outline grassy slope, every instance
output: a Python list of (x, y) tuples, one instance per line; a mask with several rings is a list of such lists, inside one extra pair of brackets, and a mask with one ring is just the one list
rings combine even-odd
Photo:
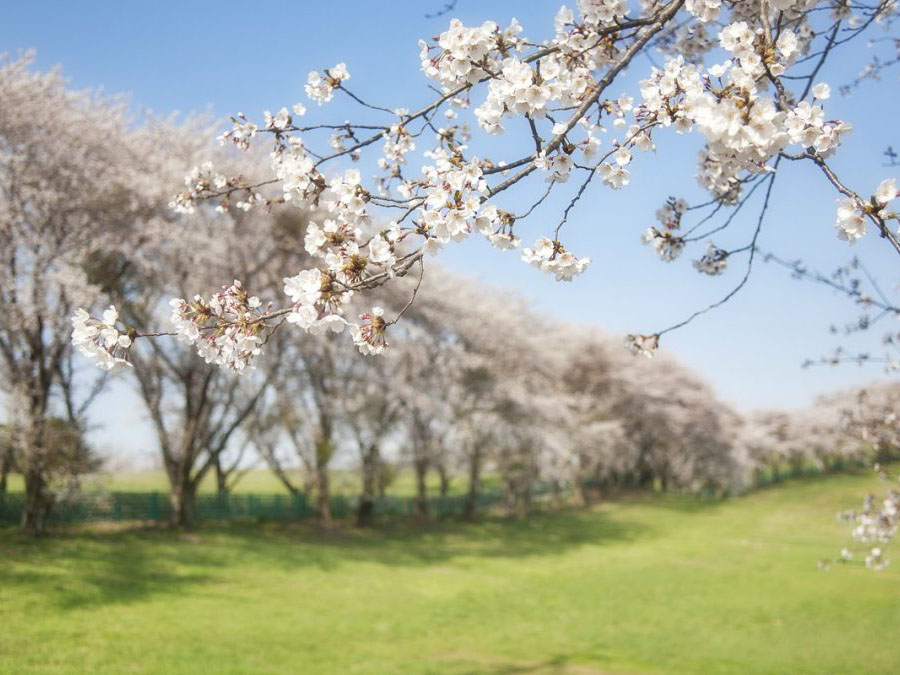
[(204, 531), (187, 538), (163, 531), (84, 532), (38, 542), (24, 541), (9, 530), (0, 533), (0, 672), (430, 672), (536, 672), (807, 673), (898, 672), (897, 629), (900, 624), (900, 563), (879, 574), (854, 566), (818, 572), (815, 560), (840, 548), (846, 529), (832, 517), (837, 508), (855, 505), (862, 492), (875, 486), (870, 476), (803, 480), (716, 505), (671, 496), (604, 506), (593, 511), (540, 515), (523, 522), (487, 521), (477, 525), (395, 526), (367, 534), (347, 529), (322, 535), (305, 526), (237, 527)]

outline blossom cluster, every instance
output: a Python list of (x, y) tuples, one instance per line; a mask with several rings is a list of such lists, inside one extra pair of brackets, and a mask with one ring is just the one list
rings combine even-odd
[(311, 71), (308, 75), (307, 83), (305, 86), (305, 92), (310, 99), (321, 105), (332, 100), (334, 89), (340, 87), (342, 82), (350, 78), (349, 71), (344, 63), (340, 63), (330, 69), (326, 69), (323, 75), (315, 71)]
[(719, 18), (722, 3), (721, 0), (686, 0), (685, 5), (685, 9), (702, 23), (710, 23), (715, 21)]
[(361, 325), (357, 324), (351, 324), (350, 331), (354, 343), (362, 354), (369, 355), (374, 355), (383, 353), (387, 346), (386, 335), (387, 323), (383, 317), (384, 311), (381, 307), (372, 307), (371, 312), (365, 312), (359, 315), (360, 319), (367, 322)]
[(626, 147), (621, 147), (613, 154), (614, 162), (612, 163), (604, 162), (599, 165), (598, 172), (605, 184), (613, 189), (621, 189), (627, 186), (630, 181), (630, 173), (625, 167), (630, 163), (633, 157), (631, 152)]
[(669, 197), (664, 205), (656, 211), (656, 218), (662, 227), (651, 226), (643, 234), (641, 238), (642, 243), (651, 245), (662, 261), (670, 262), (678, 258), (685, 248), (685, 239), (677, 233), (681, 226), (681, 221), (689, 206), (685, 200)]
[(439, 36), (436, 44), (429, 44), (423, 40), (419, 41), (421, 67), (426, 76), (439, 82), (445, 91), (453, 90), (463, 84), (473, 84), (488, 76), (488, 72), (496, 67), (494, 63), (500, 53), (513, 49), (518, 45), (517, 35), (521, 32), (521, 27), (514, 19), (506, 30), (501, 31), (498, 25), (492, 21), (487, 21), (477, 27), (467, 27), (457, 19), (452, 19), (448, 29)]
[[(840, 143), (843, 136), (851, 131), (851, 125), (837, 120), (828, 124), (824, 117), (824, 112), (822, 107), (803, 100), (794, 108), (787, 113), (784, 123), (787, 135), (791, 143), (799, 145), (805, 148), (813, 148), (821, 157), (826, 157), (833, 153)], [(819, 88), (827, 85), (819, 84)]]
[(658, 209), (655, 214), (658, 221), (668, 230), (675, 230), (680, 228), (682, 218), (689, 208), (688, 203), (683, 199), (677, 199), (671, 196), (663, 206)]
[(615, 53), (596, 39), (597, 31), (611, 26), (627, 13), (627, 4), (622, 0), (579, 0), (578, 6), (582, 21), (577, 21), (573, 12), (564, 6), (558, 12), (555, 21), (555, 35), (539, 58), (523, 57), (520, 50), (529, 43), (519, 36), (522, 28), (514, 19), (504, 31), (491, 21), (476, 27), (468, 27), (454, 19), (447, 30), (432, 44), (420, 40), (420, 58), (425, 75), (438, 81), (446, 92), (489, 79), (486, 100), (474, 110), (480, 127), (493, 135), (505, 132), (501, 121), (507, 117), (526, 116), (532, 119), (543, 119), (551, 106), (563, 108), (578, 105), (595, 84), (593, 73), (611, 61)]
[(891, 178), (882, 181), (877, 188), (869, 204), (863, 203), (855, 197), (839, 198), (835, 226), (838, 238), (847, 241), (852, 244), (864, 236), (867, 230), (867, 216), (874, 215), (882, 220), (897, 218), (897, 214), (889, 213), (886, 208), (887, 204), (898, 197), (898, 187), (895, 179)]
[[(512, 53), (505, 57), (494, 70), (500, 74), (490, 80), (486, 99), (474, 112), (481, 127), (491, 134), (504, 133), (503, 118), (524, 115), (532, 119), (543, 119), (551, 108), (564, 108), (578, 105), (595, 85), (593, 73), (610, 63), (616, 55), (616, 49), (611, 49), (596, 38), (597, 30), (610, 26), (627, 13), (627, 4), (622, 0), (578, 0), (581, 22), (576, 21), (574, 13), (563, 5), (555, 17), (555, 34), (546, 51), (538, 60), (524, 59)], [(589, 132), (586, 141), (587, 147), (596, 147), (596, 140), (590, 135), (595, 127), (585, 120), (582, 126)], [(562, 133), (558, 128), (554, 128), (553, 134)], [(518, 32), (518, 24), (512, 27)]]
[(450, 152), (438, 147), (425, 155), (435, 162), (422, 168), (424, 179), (420, 184), (423, 192), (423, 203), (417, 214), (417, 233), (426, 237), (430, 252), (436, 251), (451, 241), (460, 241), (468, 237), (479, 211), (489, 191), (480, 163), (476, 160), (464, 161), (461, 155), (464, 145)]
[(206, 162), (199, 166), (195, 166), (185, 177), (184, 182), (186, 190), (177, 194), (169, 204), (169, 207), (177, 213), (186, 214), (194, 214), (197, 200), (208, 197), (211, 192), (220, 192), (227, 188), (229, 181), (227, 177), (215, 171), (212, 162)]
[(711, 241), (707, 243), (707, 248), (705, 253), (700, 259), (693, 261), (693, 265), (696, 270), (704, 274), (711, 276), (717, 276), (722, 274), (725, 270), (727, 264), (728, 252), (716, 246)]
[(170, 319), (176, 329), (179, 340), (196, 347), (199, 355), (208, 363), (240, 371), (249, 366), (253, 358), (261, 354), (264, 341), (263, 333), (266, 327), (264, 310), (258, 297), (248, 295), (240, 281), (236, 280), (231, 286), (225, 286), (207, 300), (198, 295), (189, 301), (179, 298), (170, 300), (171, 314)]
[(655, 354), (659, 346), (659, 335), (655, 334), (651, 335), (630, 334), (625, 337), (625, 347), (635, 355), (642, 355), (650, 359)]
[(900, 487), (895, 487), (890, 489), (885, 497), (880, 503), (871, 494), (865, 497), (862, 510), (858, 512), (851, 511), (838, 514), (842, 519), (853, 523), (852, 535), (854, 539), (864, 544), (874, 544), (866, 557), (865, 562), (867, 567), (877, 570), (883, 569), (889, 562), (882, 547), (893, 539), (900, 524)]
[(590, 262), (590, 258), (578, 258), (564, 248), (560, 242), (542, 236), (536, 242), (533, 248), (525, 248), (522, 252), (522, 260), (536, 267), (545, 273), (555, 275), (556, 280), (570, 281), (575, 277), (583, 273)]
[(343, 332), (346, 324), (340, 313), (344, 303), (352, 297), (352, 291), (345, 291), (336, 281), (331, 273), (317, 269), (303, 270), (293, 277), (284, 278), (284, 291), (294, 304), (291, 311), (287, 316), (287, 321), (317, 335), (330, 331), (338, 333)]
[(835, 225), (838, 238), (853, 244), (858, 240), (865, 236), (867, 229), (867, 220), (856, 199), (852, 198), (843, 198), (838, 200), (837, 215)]
[[(644, 102), (637, 108), (636, 117), (642, 121), (654, 121), (684, 133), (696, 127), (706, 138), (707, 146), (701, 156), (700, 183), (719, 198), (736, 197), (736, 176), (742, 171), (756, 172), (769, 170), (765, 163), (791, 143), (813, 149), (823, 157), (828, 157), (852, 128), (841, 120), (826, 122), (822, 106), (804, 100), (789, 110), (781, 110), (777, 101), (764, 93), (763, 80), (781, 75), (799, 53), (800, 43), (796, 34), (789, 29), (782, 31), (773, 46), (751, 29), (745, 21), (738, 21), (724, 26), (719, 35), (719, 45), (733, 57), (706, 69), (685, 61), (683, 56), (671, 57), (662, 69), (653, 69), (651, 76), (640, 84)], [(826, 83), (818, 83), (812, 93), (817, 100), (827, 99), (831, 91)], [(699, 11), (699, 16), (711, 16), (718, 12), (718, 4), (704, 5)]]
[(628, 12), (628, 8), (627, 3), (623, 0), (578, 0), (577, 5), (583, 21), (588, 26), (595, 28), (612, 25), (619, 19), (623, 18)]
[(548, 59), (540, 75), (528, 64), (514, 57), (509, 57), (503, 61), (500, 71), (500, 77), (491, 80), (486, 101), (474, 111), (480, 126), (490, 133), (499, 134), (504, 131), (501, 121), (503, 117), (526, 115), (533, 118), (543, 118), (546, 113), (545, 109), (548, 103), (560, 98), (562, 91), (558, 82), (554, 82), (560, 72), (549, 64), (556, 64), (555, 60)]
[(73, 329), (71, 341), (81, 354), (92, 360), (100, 368), (109, 371), (131, 364), (127, 359), (127, 351), (133, 342), (128, 332), (119, 330), (116, 326), (118, 319), (118, 311), (114, 305), (104, 311), (100, 320), (91, 317), (86, 310), (78, 307), (71, 318)]
[(549, 173), (547, 180), (549, 182), (566, 182), (574, 165), (574, 162), (570, 154), (563, 151), (556, 152), (549, 159), (544, 151), (537, 155), (534, 161), (536, 167)]
[(313, 334), (341, 333), (348, 327), (353, 341), (362, 354), (381, 354), (387, 346), (386, 335), (388, 325), (383, 316), (385, 311), (380, 307), (374, 307), (371, 311), (360, 314), (359, 318), (366, 323), (360, 324), (348, 322), (341, 314), (343, 303), (347, 302), (353, 295), (352, 291), (343, 291), (341, 285), (335, 283), (333, 276), (329, 273), (318, 269), (301, 270), (295, 277), (284, 278), (284, 291), (294, 304), (287, 316), (287, 321)]
[(293, 201), (299, 205), (303, 204), (308, 201), (314, 203), (326, 187), (325, 179), (317, 170), (302, 141), (299, 137), (291, 136), (286, 145), (279, 146), (272, 154), (272, 165), (274, 174), (281, 184), (283, 199), (288, 202)]
[(405, 156), (416, 148), (415, 143), (406, 126), (399, 124), (394, 124), (384, 135), (385, 142), (383, 149), (383, 156), (379, 161), (379, 167), (385, 169), (405, 163)]
[(232, 122), (232, 128), (222, 133), (217, 139), (222, 146), (230, 142), (239, 148), (245, 150), (249, 148), (251, 140), (255, 137), (259, 129), (258, 125), (249, 121), (243, 113), (240, 112), (231, 118)]
[(669, 230), (661, 230), (651, 226), (645, 232), (642, 236), (642, 243), (651, 245), (662, 261), (671, 262), (678, 258), (684, 250), (685, 242), (682, 237)]

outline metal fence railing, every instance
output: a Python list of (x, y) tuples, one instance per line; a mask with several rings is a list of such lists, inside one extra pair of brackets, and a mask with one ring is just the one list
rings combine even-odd
[[(75, 498), (59, 501), (52, 508), (49, 518), (50, 522), (69, 523), (100, 521), (168, 521), (171, 509), (168, 494), (161, 492), (109, 492), (105, 493), (84, 493)], [(243, 519), (287, 520), (309, 517), (315, 515), (315, 506), (303, 494), (289, 495), (228, 494), (197, 494), (195, 504), (195, 516), (197, 520), (220, 520)], [(374, 499), (375, 516), (388, 517), (410, 516), (415, 513), (415, 497), (384, 496)], [(464, 515), (466, 499), (465, 495), (433, 496), (428, 499), (429, 515), (438, 518)], [(20, 521), (24, 502), (24, 493), (9, 493), (0, 498), (0, 523), (15, 524)], [(359, 498), (337, 495), (330, 499), (332, 515), (337, 518), (349, 517), (357, 510)], [(478, 509), (485, 510), (505, 501), (505, 494), (499, 490), (479, 494)], [(546, 494), (550, 490), (539, 490), (535, 496)]]
[[(73, 523), (99, 521), (167, 521), (171, 511), (168, 493), (162, 492), (89, 492), (55, 503), (48, 520), (58, 523)], [(307, 518), (315, 515), (315, 506), (304, 494), (229, 494), (225, 495), (202, 493), (195, 497), (195, 519), (199, 521), (245, 519), (268, 520), (287, 520)], [(759, 489), (790, 479), (822, 474), (822, 467), (806, 464), (801, 468), (788, 466), (762, 472), (753, 478), (744, 491)], [(409, 517), (416, 512), (414, 496), (381, 496), (374, 499), (374, 513), (376, 517)], [(460, 517), (465, 513), (466, 494), (428, 497), (428, 513), (433, 518)], [(23, 493), (0, 494), (0, 524), (15, 524), (20, 523), (24, 500)], [(330, 498), (331, 513), (336, 518), (347, 518), (354, 514), (359, 504), (359, 497), (335, 495)], [(504, 491), (496, 489), (480, 493), (476, 508), (482, 512), (504, 503), (508, 497)], [(531, 492), (536, 507), (554, 491), (549, 484), (540, 483)], [(852, 470), (865, 465), (861, 460), (848, 460), (829, 466), (829, 472)], [(726, 494), (719, 490), (699, 490), (699, 497), (718, 498)], [(602, 491), (597, 483), (586, 481), (583, 488)]]
[[(53, 506), (49, 519), (58, 522), (120, 521), (128, 520), (143, 521), (168, 520), (171, 508), (168, 494), (160, 492), (110, 492), (106, 493), (84, 493), (75, 498), (60, 501)], [(197, 520), (247, 518), (286, 519), (304, 517), (314, 512), (303, 496), (238, 494), (225, 495), (211, 494), (197, 494), (195, 504)], [(0, 500), (0, 522), (19, 523), (24, 503), (24, 493), (10, 493)]]

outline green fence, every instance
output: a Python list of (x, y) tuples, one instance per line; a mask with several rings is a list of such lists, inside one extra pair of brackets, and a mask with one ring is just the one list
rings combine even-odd
[[(50, 521), (60, 523), (100, 521), (164, 521), (169, 518), (170, 507), (168, 494), (159, 492), (111, 492), (94, 494), (88, 493), (55, 504), (50, 515)], [(313, 516), (316, 508), (303, 495), (197, 494), (195, 510), (197, 520), (259, 519), (280, 520), (298, 519)], [(411, 516), (415, 511), (415, 498), (386, 496), (375, 498), (374, 509), (376, 516), (388, 517)], [(428, 499), (429, 514), (438, 518), (463, 515), (467, 498), (464, 494), (451, 496), (435, 496)], [(0, 523), (15, 524), (20, 522), (24, 499), (22, 493), (11, 493), (0, 498)], [(330, 499), (333, 517), (345, 518), (355, 513), (359, 503), (359, 498), (337, 495)], [(503, 502), (505, 498), (504, 492), (494, 491), (480, 494), (477, 508), (484, 510)], [(535, 492), (536, 497), (548, 494), (550, 489), (540, 489)]]
[[(111, 493), (83, 494), (76, 498), (57, 502), (51, 511), (50, 520), (57, 522), (118, 521), (128, 520), (145, 521), (161, 521), (169, 519), (170, 507), (168, 494), (158, 492), (109, 492)], [(237, 494), (231, 495), (201, 494), (196, 496), (196, 516), (198, 520), (211, 519), (261, 518), (268, 519), (289, 519), (307, 516), (314, 512), (303, 496)], [(20, 493), (11, 493), (0, 499), (0, 522), (18, 523), (21, 517), (24, 495)]]

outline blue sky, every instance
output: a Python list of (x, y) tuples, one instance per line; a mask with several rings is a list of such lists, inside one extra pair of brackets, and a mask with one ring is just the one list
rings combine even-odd
[[(413, 108), (430, 100), (425, 79), (419, 70), (417, 40), (443, 31), (450, 17), (426, 18), (443, 0), (322, 3), (157, 2), (149, 3), (111, 2), (60, 3), (9, 2), (0, 25), (0, 53), (35, 48), (39, 69), (60, 64), (75, 87), (128, 93), (135, 110), (147, 108), (157, 113), (207, 111), (221, 117), (239, 110), (256, 119), (263, 111), (306, 100), (303, 88), (307, 72), (343, 61), (349, 66), (353, 91), (378, 104)], [(542, 312), (565, 319), (596, 324), (615, 332), (650, 332), (665, 327), (727, 292), (743, 273), (744, 259), (734, 260), (724, 278), (703, 278), (690, 267), (689, 256), (667, 265), (638, 240), (669, 193), (698, 201), (702, 196), (693, 179), (698, 138), (663, 134), (657, 138), (658, 153), (639, 156), (632, 166), (632, 183), (620, 193), (594, 184), (571, 216), (562, 240), (578, 254), (594, 258), (587, 274), (572, 284), (560, 284), (521, 263), (515, 254), (503, 254), (476, 240), (448, 248), (440, 257), (446, 264), (469, 275), (522, 290)], [(802, 360), (828, 352), (838, 343), (827, 327), (854, 317), (849, 303), (824, 288), (791, 280), (783, 270), (759, 263), (747, 287), (727, 306), (666, 337), (664, 346), (707, 378), (723, 398), (741, 408), (807, 405), (817, 394), (883, 377), (877, 366), (801, 370)], [(760, 246), (787, 258), (802, 257), (813, 266), (829, 271), (857, 253), (888, 288), (896, 284), (896, 260), (873, 234), (852, 249), (833, 235), (834, 196), (822, 177), (807, 166), (788, 166), (774, 189), (772, 211), (760, 239)], [(893, 170), (881, 167), (883, 149), (900, 143), (894, 114), (900, 101), (894, 72), (880, 86), (866, 85), (851, 99), (834, 95), (826, 107), (826, 117), (850, 120), (855, 129), (834, 161), (840, 175), (862, 192), (870, 191)], [(515, 15), (531, 38), (546, 38), (559, 3), (460, 0), (454, 15), (471, 24), (490, 18), (504, 24)], [(852, 79), (870, 56), (863, 41), (842, 51), (819, 78), (837, 86)], [(553, 229), (566, 198), (542, 206), (523, 226), (520, 235), (527, 243)], [(322, 109), (309, 105), (313, 119), (373, 119), (338, 101)], [(755, 210), (748, 208), (747, 215), (715, 243), (729, 249), (746, 243)], [(625, 81), (633, 83), (645, 77), (651, 63), (641, 59), (632, 66)], [(495, 145), (516, 158), (514, 138), (504, 138)], [(874, 335), (863, 345), (876, 346)]]

